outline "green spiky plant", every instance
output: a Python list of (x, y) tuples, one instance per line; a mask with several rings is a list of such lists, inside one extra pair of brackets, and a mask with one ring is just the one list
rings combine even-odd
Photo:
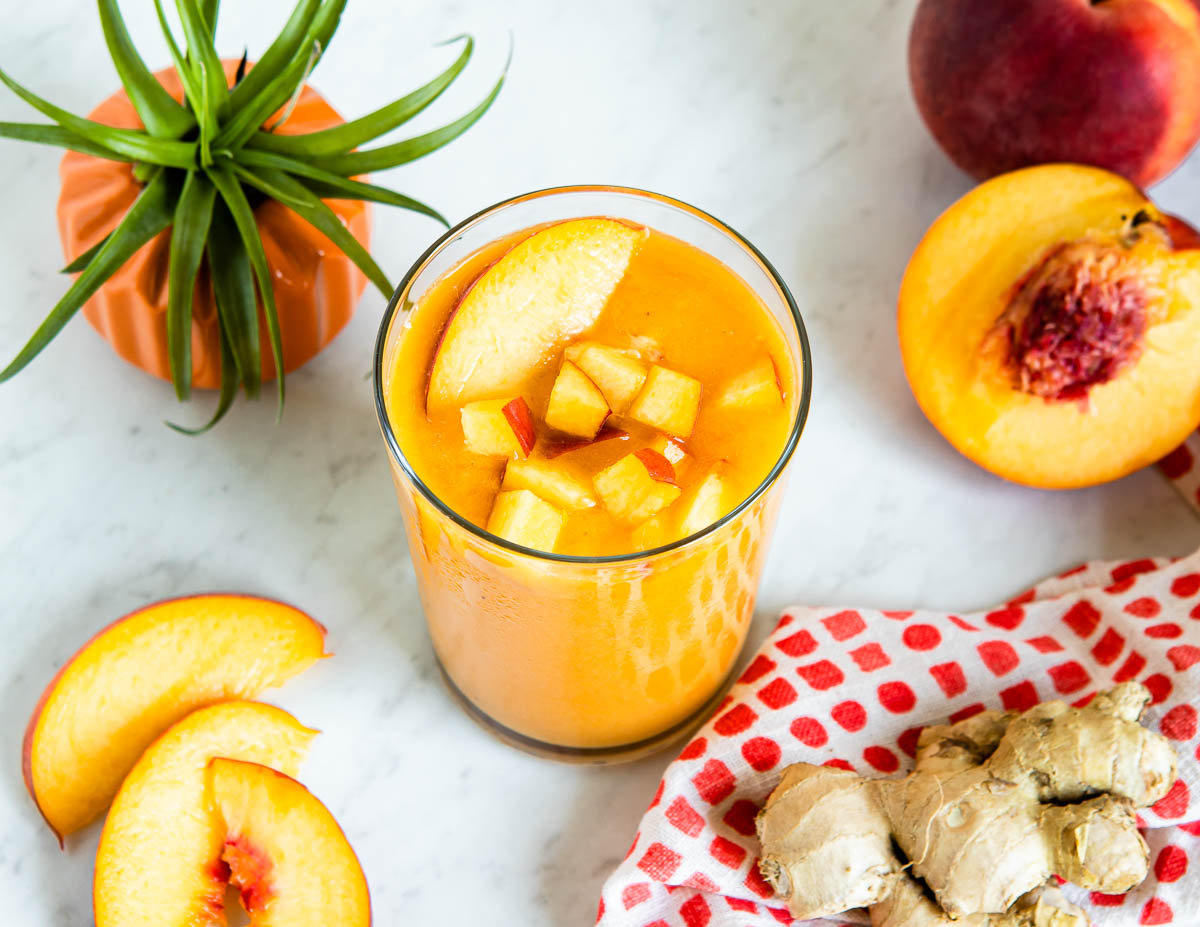
[[(253, 67), (242, 66), (230, 88), (213, 39), (220, 0), (175, 0), (186, 43), (181, 51), (159, 1), (155, 0), (158, 18), (186, 97), (181, 105), (159, 84), (132, 43), (115, 0), (98, 0), (99, 15), (110, 55), (144, 130), (119, 129), (71, 114), (32, 93), (0, 70), (0, 81), (55, 124), (0, 123), (0, 136), (60, 147), (131, 164), (142, 190), (114, 231), (63, 270), (80, 274), (17, 356), (0, 373), (0, 383), (12, 377), (36, 356), (100, 287), (143, 245), (170, 227), (167, 341), (172, 380), (179, 400), (190, 397), (192, 305), (196, 276), (207, 257), (220, 324), (221, 384), (216, 412), (203, 428), (177, 430), (195, 434), (211, 428), (231, 406), (240, 385), (248, 398), (259, 394), (261, 382), (258, 316), (260, 301), (277, 374), (278, 408), (282, 413), (284, 384), (280, 328), (264, 249), (254, 220), (253, 201), (276, 199), (325, 235), (389, 298), (393, 288), (386, 275), (322, 199), (331, 198), (366, 200), (412, 210), (446, 222), (435, 210), (403, 194), (352, 178), (403, 164), (434, 151), (461, 135), (486, 112), (503, 86), (503, 74), (482, 103), (458, 119), (434, 131), (367, 150), (359, 147), (402, 125), (437, 99), (464, 69), (474, 49), (470, 36), (453, 64), (429, 83), (365, 116), (328, 129), (305, 134), (275, 134), (334, 34), (347, 0), (300, 0), (280, 33)], [(263, 123), (282, 108), (284, 115), (267, 127)]]

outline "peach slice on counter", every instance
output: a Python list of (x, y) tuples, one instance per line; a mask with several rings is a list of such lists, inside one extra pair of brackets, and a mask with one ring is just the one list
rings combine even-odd
[(501, 485), (502, 491), (524, 489), (563, 509), (579, 511), (595, 507), (598, 503), (589, 486), (562, 466), (542, 460), (515, 460), (508, 463)]
[(735, 376), (726, 383), (716, 399), (716, 403), (719, 407), (729, 409), (751, 409), (775, 406), (782, 402), (783, 397), (777, 370), (772, 359), (768, 355), (742, 373)]
[(96, 859), (93, 895), (96, 927), (126, 927), (144, 924), (159, 927), (188, 927), (222, 920), (227, 868), (222, 860), (226, 837), (224, 824), (212, 813), (207, 786), (207, 766), (214, 756), (265, 764), (294, 776), (316, 732), (305, 727), (285, 711), (259, 702), (229, 701), (199, 709), (170, 728), (148, 748), (121, 786), (103, 827)]
[(563, 513), (548, 502), (526, 489), (501, 491), (496, 497), (487, 523), (486, 530), (513, 543), (540, 551), (553, 552), (565, 520)]
[(619, 415), (627, 410), (642, 388), (647, 372), (646, 364), (626, 352), (595, 342), (581, 342), (569, 346), (564, 355), (568, 361), (573, 363), (595, 384), (614, 413)]
[[(681, 494), (680, 488), (663, 477), (674, 478), (673, 468), (667, 460), (648, 448), (625, 456), (609, 467), (596, 474), (593, 484), (601, 500), (614, 517), (630, 523), (637, 523), (652, 517), (678, 499)], [(645, 460), (650, 458), (654, 475)]]
[(470, 452), (484, 456), (519, 458), (527, 456), (537, 442), (533, 421), (523, 397), (512, 400), (482, 400), (466, 404), (461, 410), (461, 424), (466, 445)]
[(197, 707), (224, 699), (252, 697), (266, 687), (282, 684), (324, 656), (325, 628), (292, 606), (254, 596), (225, 594), (179, 598), (153, 604), (123, 617), (97, 634), (63, 666), (44, 692), (27, 726), (23, 746), (23, 769), (26, 786), (45, 819), (60, 839), (88, 824), (107, 807), (128, 771), (159, 734)]
[(433, 357), (426, 404), (431, 409), (519, 392), (536, 370), (566, 343), (594, 325), (636, 251), (649, 232), (607, 217), (569, 220), (543, 228), (510, 249), (469, 287), (448, 319)]
[(552, 387), (544, 422), (549, 427), (568, 435), (589, 440), (595, 437), (609, 416), (610, 408), (601, 390), (577, 367), (569, 361), (564, 361)]
[(367, 883), (358, 859), (337, 822), (327, 808), (300, 783), (276, 770), (257, 763), (218, 757), (208, 762), (207, 786), (225, 842), (220, 858), (229, 869), (229, 883), (238, 888), (252, 927), (327, 927), (335, 924), (347, 927), (367, 927), (372, 921)]
[(903, 361), (914, 396), (930, 421), (958, 450), (987, 469), (1012, 481), (1045, 488), (1081, 487), (1113, 480), (1162, 457), (1194, 430), (1200, 420), (1200, 260), (1195, 232), (1180, 220), (1162, 213), (1137, 187), (1116, 174), (1080, 165), (1046, 165), (1006, 174), (980, 185), (948, 209), (931, 227), (911, 259), (900, 290), (898, 324)]
[(643, 387), (629, 409), (627, 415), (631, 419), (653, 428), (685, 439), (692, 431), (699, 408), (702, 386), (698, 380), (656, 364), (649, 369)]

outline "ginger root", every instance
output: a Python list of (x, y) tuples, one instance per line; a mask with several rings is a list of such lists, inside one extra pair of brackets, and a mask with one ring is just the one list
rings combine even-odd
[(1153, 804), (1168, 791), (1176, 776), (1175, 753), (1164, 738), (1138, 724), (1150, 693), (1138, 683), (1125, 683), (1097, 695), (1085, 708), (1073, 708), (1060, 701), (1044, 702), (1023, 713), (984, 712), (958, 723), (925, 728), (919, 738), (914, 771), (902, 779), (867, 779), (841, 769), (800, 763), (787, 767), (758, 818), (762, 873), (797, 919), (827, 916), (858, 907), (868, 907), (874, 927), (1086, 927), (1087, 917), (1059, 893), (1051, 877), (1055, 875), (1088, 889), (1110, 893), (1125, 893), (1145, 879), (1149, 853), (1136, 825), (1136, 809)]

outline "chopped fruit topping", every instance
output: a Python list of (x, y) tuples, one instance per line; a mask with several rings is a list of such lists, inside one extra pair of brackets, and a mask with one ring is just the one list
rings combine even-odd
[(466, 444), (469, 450), (479, 455), (510, 458), (526, 456), (525, 442), (518, 433), (508, 410), (512, 403), (501, 400), (482, 400), (466, 404), (461, 411), (462, 428)]
[(640, 359), (653, 363), (659, 363), (664, 358), (660, 343), (655, 338), (645, 335), (635, 335), (630, 340), (630, 348)]
[(628, 411), (629, 418), (656, 429), (681, 437), (686, 437), (691, 433), (698, 411), (702, 386), (699, 381), (685, 375), (660, 366), (652, 366), (648, 372), (644, 386)]
[(597, 444), (609, 440), (627, 440), (629, 436), (628, 432), (606, 424), (593, 439), (575, 439), (553, 443), (545, 447), (544, 454), (547, 459), (553, 459), (564, 454)]
[(574, 358), (569, 358), (600, 390), (614, 413), (623, 413), (631, 404), (641, 389), (646, 377), (646, 366), (640, 361), (619, 350), (603, 345), (584, 342)]
[(1140, 357), (1147, 324), (1147, 307), (1151, 299), (1137, 263), (1131, 259), (1127, 248), (1083, 240), (1059, 245), (1051, 250), (1017, 288), (1013, 299), (993, 329), (993, 337), (1004, 339), (1008, 364), (1016, 389), (1049, 400), (1085, 400), (1091, 387), (1108, 382)]
[(527, 403), (523, 397), (518, 397), (503, 407), (502, 411), (516, 436), (526, 457), (531, 452), (536, 442), (536, 434), (533, 419)]
[(717, 400), (718, 405), (725, 408), (754, 408), (775, 405), (782, 401), (782, 392), (773, 360), (769, 356), (762, 359), (749, 369), (728, 381)]
[(663, 515), (657, 515), (638, 524), (631, 532), (631, 539), (636, 548), (642, 551), (649, 550), (669, 544), (672, 538), (669, 528)]
[(591, 440), (597, 434), (610, 413), (609, 405), (600, 389), (572, 363), (564, 361), (552, 389), (546, 414), (545, 421), (548, 426), (564, 433)]
[(680, 526), (680, 536), (688, 537), (703, 530), (718, 520), (724, 513), (724, 504), (725, 484), (720, 476), (714, 473), (708, 475), (693, 491), (681, 515)]
[(593, 481), (595, 489), (609, 511), (617, 518), (630, 523), (637, 523), (653, 516), (680, 497), (681, 489), (671, 483), (661, 482), (653, 478), (642, 459), (636, 454), (630, 454), (596, 475)]
[(674, 467), (668, 459), (661, 453), (651, 448), (644, 448), (635, 452), (633, 456), (640, 460), (653, 480), (660, 482), (675, 484), (676, 480)]
[(540, 460), (521, 460), (508, 462), (501, 488), (503, 490), (527, 490), (561, 508), (572, 510), (582, 510), (594, 507), (597, 502), (589, 486), (557, 465)]
[(612, 219), (588, 218), (557, 223), (539, 230), (510, 249), (469, 287), (451, 314), (435, 352), (428, 387), (428, 407), (433, 410), (485, 397), (518, 392), (533, 373), (559, 348), (595, 324), (638, 247), (646, 240), (647, 231)]
[(673, 466), (677, 467), (689, 458), (686, 446), (682, 439), (672, 436), (661, 436), (649, 446), (665, 457)]
[(529, 490), (501, 491), (497, 496), (486, 529), (493, 534), (520, 545), (542, 551), (553, 552), (565, 519), (564, 514)]

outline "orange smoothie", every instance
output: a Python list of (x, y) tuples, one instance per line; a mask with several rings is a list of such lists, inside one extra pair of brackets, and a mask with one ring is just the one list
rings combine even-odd
[(503, 736), (526, 746), (585, 754), (649, 744), (690, 721), (721, 690), (744, 641), (779, 492), (759, 492), (784, 454), (801, 406), (798, 361), (780, 323), (751, 287), (716, 258), (678, 239), (630, 222), (592, 217), (532, 227), (485, 244), (447, 271), (411, 303), (383, 355), (380, 386), (386, 425), (412, 472), (392, 461), (425, 613), (437, 655), (453, 686)]

